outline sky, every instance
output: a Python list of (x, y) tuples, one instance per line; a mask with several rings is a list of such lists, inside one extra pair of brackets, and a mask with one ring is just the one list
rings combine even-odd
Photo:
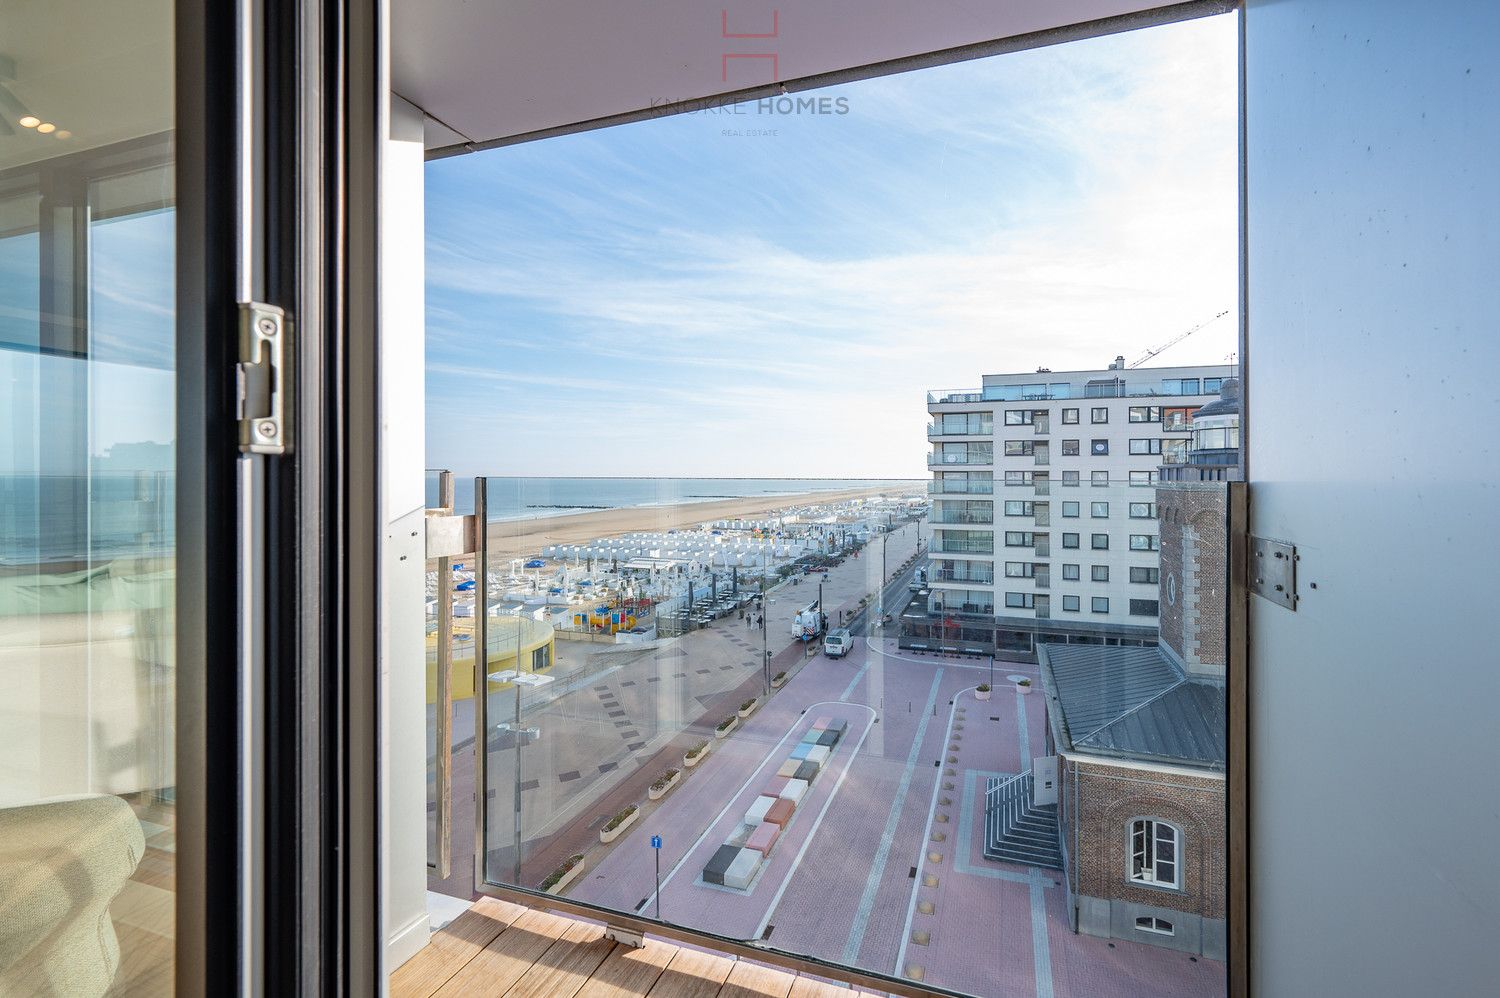
[[(1102, 368), (1120, 354), (1131, 361), (1237, 302), (1237, 150), (1236, 23), (1231, 14), (865, 81), (817, 92), (845, 101), (843, 114), (699, 113), (672, 116), (431, 162), (426, 168), (427, 464), (464, 475), (925, 478), (926, 391), (977, 387), (984, 373)], [(1225, 363), (1236, 349), (1233, 313), (1161, 354), (1155, 365)]]

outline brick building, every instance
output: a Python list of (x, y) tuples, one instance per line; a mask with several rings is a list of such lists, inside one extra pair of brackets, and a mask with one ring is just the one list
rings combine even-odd
[(1038, 650), (1048, 713), (1047, 752), (1057, 756), (1056, 805), (1059, 845), (1074, 930), (1108, 938), (1129, 939), (1221, 959), (1225, 953), (1226, 857), (1225, 824), (1225, 671), (1227, 612), (1227, 494), (1221, 482), (1162, 482), (1155, 491), (1160, 543), (1159, 561), (1160, 637), (1157, 646), (1140, 648), (1046, 644)]

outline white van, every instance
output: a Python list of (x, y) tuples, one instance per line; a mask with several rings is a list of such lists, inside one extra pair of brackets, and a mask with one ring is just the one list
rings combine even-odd
[(830, 631), (824, 641), (824, 653), (828, 658), (841, 658), (852, 650), (854, 642), (849, 630), (841, 628)]

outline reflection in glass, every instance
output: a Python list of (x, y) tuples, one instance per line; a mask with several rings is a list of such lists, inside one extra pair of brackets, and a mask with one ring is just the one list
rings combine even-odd
[(5, 931), (0, 953), (0, 992), (8, 994), (163, 994), (172, 992), (176, 826), (175, 471), (174, 193), (171, 160), (171, 4), (131, 0), (78, 13), (73, 5), (1, 5), (6, 26), (0, 155), (0, 726), (7, 733), (0, 764), (0, 885)]

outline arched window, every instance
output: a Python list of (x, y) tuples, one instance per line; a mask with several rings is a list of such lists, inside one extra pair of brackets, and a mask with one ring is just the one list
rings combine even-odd
[(1180, 867), (1181, 831), (1176, 827), (1159, 819), (1141, 818), (1131, 821), (1129, 835), (1129, 879), (1133, 882), (1161, 887), (1176, 888), (1180, 887)]

